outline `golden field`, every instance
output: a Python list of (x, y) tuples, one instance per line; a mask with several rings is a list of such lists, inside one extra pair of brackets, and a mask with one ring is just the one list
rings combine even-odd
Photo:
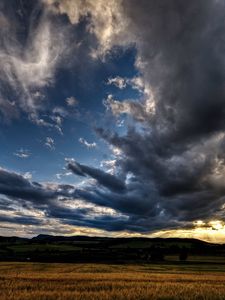
[(165, 299), (202, 299), (225, 299), (225, 271), (223, 265), (218, 266), (176, 265), (160, 265), (156, 264), (132, 265), (115, 265), (93, 264), (57, 264), (35, 263), (0, 263), (0, 300), (7, 300), (90, 300), (133, 299)]

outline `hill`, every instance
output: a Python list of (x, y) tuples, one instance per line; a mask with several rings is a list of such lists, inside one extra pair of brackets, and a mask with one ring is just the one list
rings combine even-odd
[(0, 261), (32, 261), (55, 262), (134, 262), (159, 261), (164, 260), (169, 256), (183, 258), (186, 260), (188, 256), (201, 256), (225, 257), (225, 245), (214, 244), (195, 239), (177, 238), (122, 238), (100, 237), (78, 236), (54, 236), (41, 234), (30, 239), (26, 238), (12, 237), (0, 237)]

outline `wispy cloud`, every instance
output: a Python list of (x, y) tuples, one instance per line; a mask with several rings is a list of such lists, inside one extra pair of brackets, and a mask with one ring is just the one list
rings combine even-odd
[(32, 174), (31, 172), (25, 172), (23, 176), (24, 178), (28, 180), (32, 180), (33, 175)]
[(31, 152), (28, 150), (22, 148), (18, 150), (13, 154), (16, 156), (20, 158), (27, 158), (31, 156)]
[(51, 150), (55, 150), (55, 143), (54, 139), (50, 137), (46, 137), (45, 144), (46, 147)]
[(71, 107), (77, 106), (79, 102), (78, 101), (75, 97), (71, 96), (71, 97), (66, 98), (66, 100), (65, 100), (68, 106)]
[(86, 140), (83, 138), (79, 138), (79, 142), (83, 145), (89, 149), (92, 149), (97, 147), (97, 144), (94, 142), (91, 143)]
[(63, 14), (67, 14), (69, 19), (72, 24), (76, 24), (80, 22), (81, 17), (85, 17), (88, 15), (90, 16), (90, 20), (87, 29), (90, 33), (95, 35), (98, 40), (97, 48), (93, 48), (90, 54), (92, 58), (104, 57), (111, 48), (118, 42), (126, 44), (127, 38), (127, 31), (126, 34), (124, 30), (126, 27), (126, 21), (127, 21), (122, 12), (122, 5), (121, 7), (122, 0), (110, 1), (99, 0), (75, 1), (64, 0), (60, 1), (54, 0), (42, 0), (49, 9), (53, 12)]
[[(0, 34), (0, 44), (1, 42), (0, 56), (1, 72), (0, 79), (2, 83), (0, 90), (0, 112), (4, 115), (8, 112), (8, 117), (12, 118), (18, 115), (21, 111), (25, 112), (29, 115), (33, 114), (33, 119), (38, 117), (38, 111), (43, 110), (44, 101), (46, 101), (43, 89), (50, 85), (54, 82), (55, 75), (65, 53), (67, 52), (65, 43), (66, 35), (63, 28), (58, 29), (58, 25), (52, 21), (51, 17), (46, 10), (40, 10), (40, 5), (37, 5), (32, 12), (28, 26), (28, 33), (26, 37), (26, 42), (19, 36), (15, 30), (16, 27), (23, 31), (24, 29), (17, 18), (7, 13), (1, 18), (4, 28), (0, 29), (8, 32), (4, 34)], [(12, 90), (8, 94), (7, 90)]]

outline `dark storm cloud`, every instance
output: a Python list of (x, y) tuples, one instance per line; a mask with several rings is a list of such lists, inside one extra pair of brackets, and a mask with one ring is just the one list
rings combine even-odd
[[(143, 75), (143, 80), (150, 88), (154, 97), (155, 113), (146, 113), (145, 102), (135, 106), (130, 105), (129, 110), (142, 112), (141, 119), (134, 116), (133, 127), (129, 127), (124, 135), (102, 129), (97, 129), (98, 135), (111, 146), (121, 149), (121, 154), (116, 157), (116, 176), (99, 169), (72, 162), (68, 164), (67, 168), (76, 175), (95, 179), (97, 184), (87, 184), (81, 188), (68, 186), (57, 186), (53, 188), (28, 181), (19, 175), (0, 169), (0, 193), (11, 199), (21, 199), (35, 203), (46, 203), (46, 216), (57, 219), (66, 224), (99, 228), (111, 231), (127, 230), (141, 232), (149, 232), (163, 229), (190, 228), (195, 220), (208, 221), (214, 219), (225, 220), (224, 208), (225, 202), (225, 74), (225, 2), (214, 0), (191, 0), (187, 1), (173, 0), (131, 0), (122, 0), (122, 15), (129, 27), (128, 36), (137, 49), (137, 66)], [(58, 197), (69, 199), (80, 199), (88, 203), (115, 210), (115, 215), (97, 215), (90, 217), (93, 211), (87, 208), (65, 208), (63, 201), (59, 201)], [(116, 105), (117, 113), (125, 111), (124, 105)]]
[(42, 189), (41, 185), (34, 183), (33, 184), (21, 175), (14, 173), (12, 173), (6, 170), (2, 169), (0, 169), (0, 193), (7, 196), (12, 197), (20, 198), (21, 199), (34, 201), (36, 200), (40, 201), (43, 199), (48, 199), (52, 196), (52, 192), (50, 191), (46, 191)]
[(180, 139), (192, 140), (196, 137), (215, 132), (224, 128), (224, 116), (225, 112), (224, 97), (224, 81), (225, 77), (224, 64), (224, 11), (225, 5), (224, 1), (209, 0), (189, 1), (148, 1), (144, 0), (131, 2), (125, 0), (123, 5), (127, 15), (131, 20), (130, 29), (135, 35), (142, 33), (137, 43), (139, 54), (145, 64), (143, 71), (146, 79), (155, 93), (156, 101), (156, 111), (155, 126), (159, 126), (165, 130), (165, 134), (160, 134), (169, 142), (175, 142)]
[[(129, 128), (126, 134), (122, 136), (102, 129), (97, 130), (98, 134), (112, 146), (119, 148), (123, 154), (117, 159), (117, 165), (124, 174), (132, 174), (133, 181), (127, 184), (127, 193), (121, 196), (118, 202), (116, 195), (103, 194), (102, 199), (115, 199), (109, 203), (121, 211), (130, 215), (134, 214), (133, 225), (141, 224), (143, 228), (150, 231), (156, 228), (186, 227), (198, 219), (207, 220), (219, 218), (224, 220), (225, 216), (223, 212), (225, 185), (223, 179), (225, 175), (225, 140), (224, 136), (225, 122), (225, 70), (224, 66), (225, 60), (224, 34), (225, 30), (225, 1), (148, 1), (144, 0), (131, 2), (124, 0), (123, 6), (132, 36), (136, 40), (137, 54), (141, 62), (139, 66), (143, 74), (143, 79), (150, 87), (154, 96), (155, 106), (155, 114), (146, 115), (142, 123), (143, 131), (140, 126)], [(121, 114), (124, 108), (121, 104)]]
[(115, 176), (107, 173), (101, 170), (91, 167), (80, 164), (76, 162), (72, 162), (74, 163), (68, 163), (68, 169), (71, 171), (75, 174), (81, 176), (85, 176), (87, 175), (91, 177), (97, 181), (98, 183), (104, 187), (108, 188), (110, 190), (117, 192), (121, 192), (125, 191), (125, 186), (124, 182)]
[[(96, 201), (93, 199), (94, 191), (82, 190), (76, 189), (70, 185), (56, 185), (46, 184), (44, 185), (37, 182), (32, 182), (25, 178), (21, 175), (4, 169), (0, 169), (0, 195), (2, 195), (0, 199), (0, 208), (1, 212), (0, 217), (0, 222), (29, 225), (40, 225), (44, 226), (46, 222), (55, 219), (64, 224), (98, 228), (112, 231), (115, 230), (122, 230), (126, 221), (124, 216), (120, 217), (117, 215), (111, 216), (106, 213), (102, 215), (95, 211), (95, 205), (87, 208), (76, 204), (76, 199), (82, 199), (88, 202), (105, 207), (113, 207), (114, 205), (107, 203), (99, 193), (98, 189), (96, 189)], [(42, 217), (37, 216), (35, 217), (26, 215), (26, 211), (33, 211), (34, 209), (37, 211), (42, 212)], [(74, 207), (67, 207), (63, 201), (72, 201)], [(116, 188), (116, 192), (118, 192), (118, 188), (112, 178), (112, 189)], [(105, 184), (109, 184), (107, 180)], [(121, 193), (123, 192), (119, 189)]]
[(56, 207), (51, 206), (49, 210), (47, 215), (48, 217), (60, 219), (62, 223), (76, 226), (80, 226), (89, 227), (108, 230), (108, 231), (123, 230), (124, 226), (126, 226), (127, 222), (127, 220), (122, 217), (118, 216), (104, 215), (99, 215), (99, 213), (95, 213), (94, 217), (92, 216), (91, 218), (90, 214), (95, 212), (94, 211), (94, 210), (90, 208), (82, 208), (72, 209), (60, 206), (54, 206)]
[(33, 225), (38, 226), (43, 225), (43, 221), (37, 218), (25, 216), (0, 216), (0, 222), (4, 222), (16, 224), (23, 225)]
[[(68, 195), (70, 190), (74, 187), (67, 185), (58, 185), (54, 187), (49, 186), (40, 184), (36, 182), (32, 182), (25, 178), (21, 175), (4, 169), (0, 169), (0, 194), (4, 195), (10, 198), (13, 198), (21, 200), (29, 201), (35, 203), (36, 205), (40, 205), (48, 203), (52, 199), (58, 198), (56, 196), (61, 196)], [(3, 202), (4, 200), (0, 201)]]

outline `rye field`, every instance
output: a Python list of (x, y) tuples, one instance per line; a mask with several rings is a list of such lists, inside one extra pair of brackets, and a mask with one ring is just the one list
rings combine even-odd
[(0, 262), (0, 299), (3, 300), (107, 300), (116, 299), (122, 300), (127, 299), (131, 300), (152, 299), (184, 299), (206, 299), (210, 300), (217, 299), (225, 299), (225, 266), (220, 264), (198, 265), (192, 264), (180, 265), (154, 264), (132, 265), (81, 264), (58, 264), (36, 263), (8, 263)]

